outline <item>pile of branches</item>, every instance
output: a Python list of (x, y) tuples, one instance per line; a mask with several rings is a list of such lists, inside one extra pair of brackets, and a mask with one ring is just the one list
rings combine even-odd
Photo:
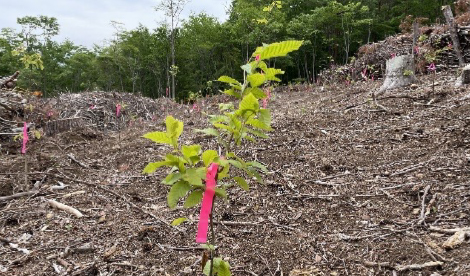
[(0, 77), (0, 89), (12, 89), (16, 87), (16, 85), (17, 79), (19, 75), (19, 71), (16, 71), (13, 75), (5, 77)]
[(386, 64), (387, 60), (396, 56), (410, 54), (412, 50), (413, 39), (411, 34), (401, 34), (399, 35), (391, 36), (384, 40), (379, 42), (364, 45), (359, 48), (357, 55), (350, 63), (340, 66), (336, 65), (332, 65), (329, 69), (325, 70), (320, 73), (319, 79), (322, 84), (341, 83), (347, 83), (361, 81), (376, 80), (382, 78), (385, 72)]
[[(444, 25), (436, 25), (432, 26), (424, 26), (419, 29), (419, 33), (416, 45), (413, 49), (413, 34), (408, 33), (392, 36), (380, 42), (364, 45), (359, 48), (357, 56), (348, 64), (341, 66), (331, 66), (329, 69), (322, 71), (319, 78), (321, 83), (337, 83), (357, 81), (377, 80), (384, 77), (387, 60), (396, 56), (405, 55), (414, 53), (415, 59), (416, 73), (423, 74), (428, 73), (427, 67), (433, 62), (436, 66), (438, 71), (459, 67), (458, 59), (453, 48), (451, 36), (448, 26)], [(457, 26), (461, 49), (466, 63), (470, 63), (470, 12), (466, 12), (456, 18), (456, 22), (462, 24)]]
[[(35, 113), (29, 116), (31, 120), (36, 122), (38, 126), (44, 129), (46, 134), (53, 135), (57, 132), (67, 131), (78, 126), (89, 127), (103, 131), (122, 129), (128, 125), (140, 120), (156, 120), (159, 115), (171, 113), (174, 109), (183, 108), (179, 105), (166, 98), (155, 100), (128, 93), (96, 92), (83, 92), (85, 93), (61, 94), (53, 98), (39, 98), (32, 104), (38, 107)], [(119, 114), (116, 114), (119, 106)]]
[[(53, 98), (37, 98), (30, 103), (37, 108), (34, 112), (28, 115), (29, 120), (34, 121), (37, 127), (44, 129), (45, 135), (52, 135), (75, 128), (79, 126), (87, 127), (103, 131), (116, 131), (139, 123), (143, 121), (149, 121), (162, 122), (167, 115), (172, 115), (176, 117), (184, 116), (188, 116), (192, 113), (198, 113), (212, 109), (213, 113), (218, 107), (219, 101), (223, 101), (225, 97), (211, 97), (197, 100), (195, 104), (189, 105), (177, 103), (168, 98), (163, 98), (153, 99), (130, 93), (104, 92), (94, 91), (96, 92), (88, 92), (72, 94), (61, 94)], [(119, 104), (120, 110), (118, 117), (117, 110)]]
[(5, 136), (15, 135), (21, 131), (21, 119), (24, 115), (25, 106), (28, 100), (24, 98), (22, 94), (16, 93), (12, 91), (2, 88), (0, 91), (0, 135), (1, 133), (0, 139)]

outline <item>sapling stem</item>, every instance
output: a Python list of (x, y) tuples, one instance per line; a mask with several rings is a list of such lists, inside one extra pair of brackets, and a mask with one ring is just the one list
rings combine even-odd
[[(211, 212), (209, 217), (210, 219), (211, 237), (211, 245), (215, 248), (215, 233), (213, 219), (213, 214), (214, 210), (215, 202), (216, 197), (214, 195), (213, 203), (211, 208)], [(210, 249), (210, 262), (211, 260), (209, 276), (213, 276), (213, 270), (214, 250), (216, 249), (211, 248)]]
[(120, 130), (120, 125), (119, 118), (120, 117), (116, 116), (116, 122), (118, 130), (118, 142), (119, 146), (121, 145), (121, 141)]
[(24, 186), (25, 184), (24, 189), (28, 189), (28, 167), (27, 156), (28, 155), (24, 154), (24, 167), (25, 171), (24, 182), (25, 180)]

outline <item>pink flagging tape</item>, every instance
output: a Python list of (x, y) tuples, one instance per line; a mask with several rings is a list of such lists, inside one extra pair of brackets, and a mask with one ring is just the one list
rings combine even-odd
[(265, 110), (267, 107), (267, 102), (268, 102), (266, 98), (262, 100), (262, 105)]
[(21, 153), (24, 154), (26, 154), (26, 146), (29, 139), (28, 136), (28, 126), (26, 122), (24, 122), (23, 133), (23, 141)]
[(206, 176), (206, 189), (203, 196), (202, 205), (200, 213), (200, 218), (198, 226), (198, 230), (196, 240), (197, 243), (207, 243), (207, 235), (209, 222), (209, 218), (211, 211), (213, 202), (213, 198), (215, 193), (216, 181), (216, 177), (218, 169), (218, 164), (212, 163), (208, 169)]
[(116, 116), (119, 117), (121, 112), (121, 106), (122, 105), (118, 104), (116, 106)]

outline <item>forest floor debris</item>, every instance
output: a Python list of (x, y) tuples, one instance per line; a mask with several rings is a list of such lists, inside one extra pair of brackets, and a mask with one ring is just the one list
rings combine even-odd
[[(273, 114), (273, 132), (270, 139), (245, 146), (237, 154), (266, 164), (270, 171), (265, 175), (266, 185), (252, 185), (248, 193), (235, 189), (230, 192), (230, 204), (219, 201), (216, 212), (219, 254), (229, 257), (235, 275), (317, 275), (470, 275), (468, 232), (470, 209), (469, 177), (470, 173), (470, 88), (453, 88), (456, 76), (451, 73), (440, 72), (433, 90), (431, 76), (418, 76), (418, 85), (386, 92), (377, 100), (386, 110), (376, 109), (370, 94), (382, 84), (371, 81), (351, 85), (286, 87), (278, 88), (269, 104)], [(198, 210), (168, 209), (166, 205), (167, 186), (161, 185), (163, 171), (147, 177), (140, 174), (144, 166), (167, 152), (167, 148), (140, 138), (147, 131), (164, 130), (163, 119), (168, 113), (185, 122), (182, 143), (200, 143), (205, 149), (212, 145), (211, 140), (191, 130), (206, 127), (206, 117), (191, 106), (174, 103), (166, 99), (152, 100), (129, 94), (92, 92), (81, 94), (65, 94), (55, 99), (32, 99), (28, 102), (36, 108), (24, 115), (41, 129), (47, 120), (47, 112), (52, 110), (56, 120), (81, 117), (84, 123), (33, 141), (28, 149), (30, 190), (17, 190), (23, 183), (24, 156), (20, 155), (20, 142), (9, 137), (1, 139), (0, 175), (0, 271), (6, 275), (199, 275), (201, 254), (195, 244)], [(225, 97), (214, 97), (198, 102), (203, 112), (214, 114)], [(72, 207), (84, 216), (79, 218), (48, 206), (52, 200)], [(178, 227), (170, 227), (168, 222), (183, 215), (189, 219)], [(124, 105), (123, 116), (116, 120), (114, 108), (118, 102)], [(8, 119), (21, 123), (19, 117)], [(27, 251), (11, 248), (12, 244)]]

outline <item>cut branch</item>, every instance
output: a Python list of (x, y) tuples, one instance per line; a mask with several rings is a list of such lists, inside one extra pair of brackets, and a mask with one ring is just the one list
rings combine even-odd
[(49, 200), (48, 202), (50, 206), (64, 211), (70, 214), (74, 215), (79, 218), (83, 217), (83, 215), (81, 212), (74, 208), (64, 204), (58, 202), (54, 200)]
[(0, 202), (12, 200), (18, 198), (20, 198), (26, 196), (30, 196), (35, 194), (39, 191), (31, 191), (27, 192), (23, 192), (15, 194), (8, 196), (6, 196), (0, 197)]

